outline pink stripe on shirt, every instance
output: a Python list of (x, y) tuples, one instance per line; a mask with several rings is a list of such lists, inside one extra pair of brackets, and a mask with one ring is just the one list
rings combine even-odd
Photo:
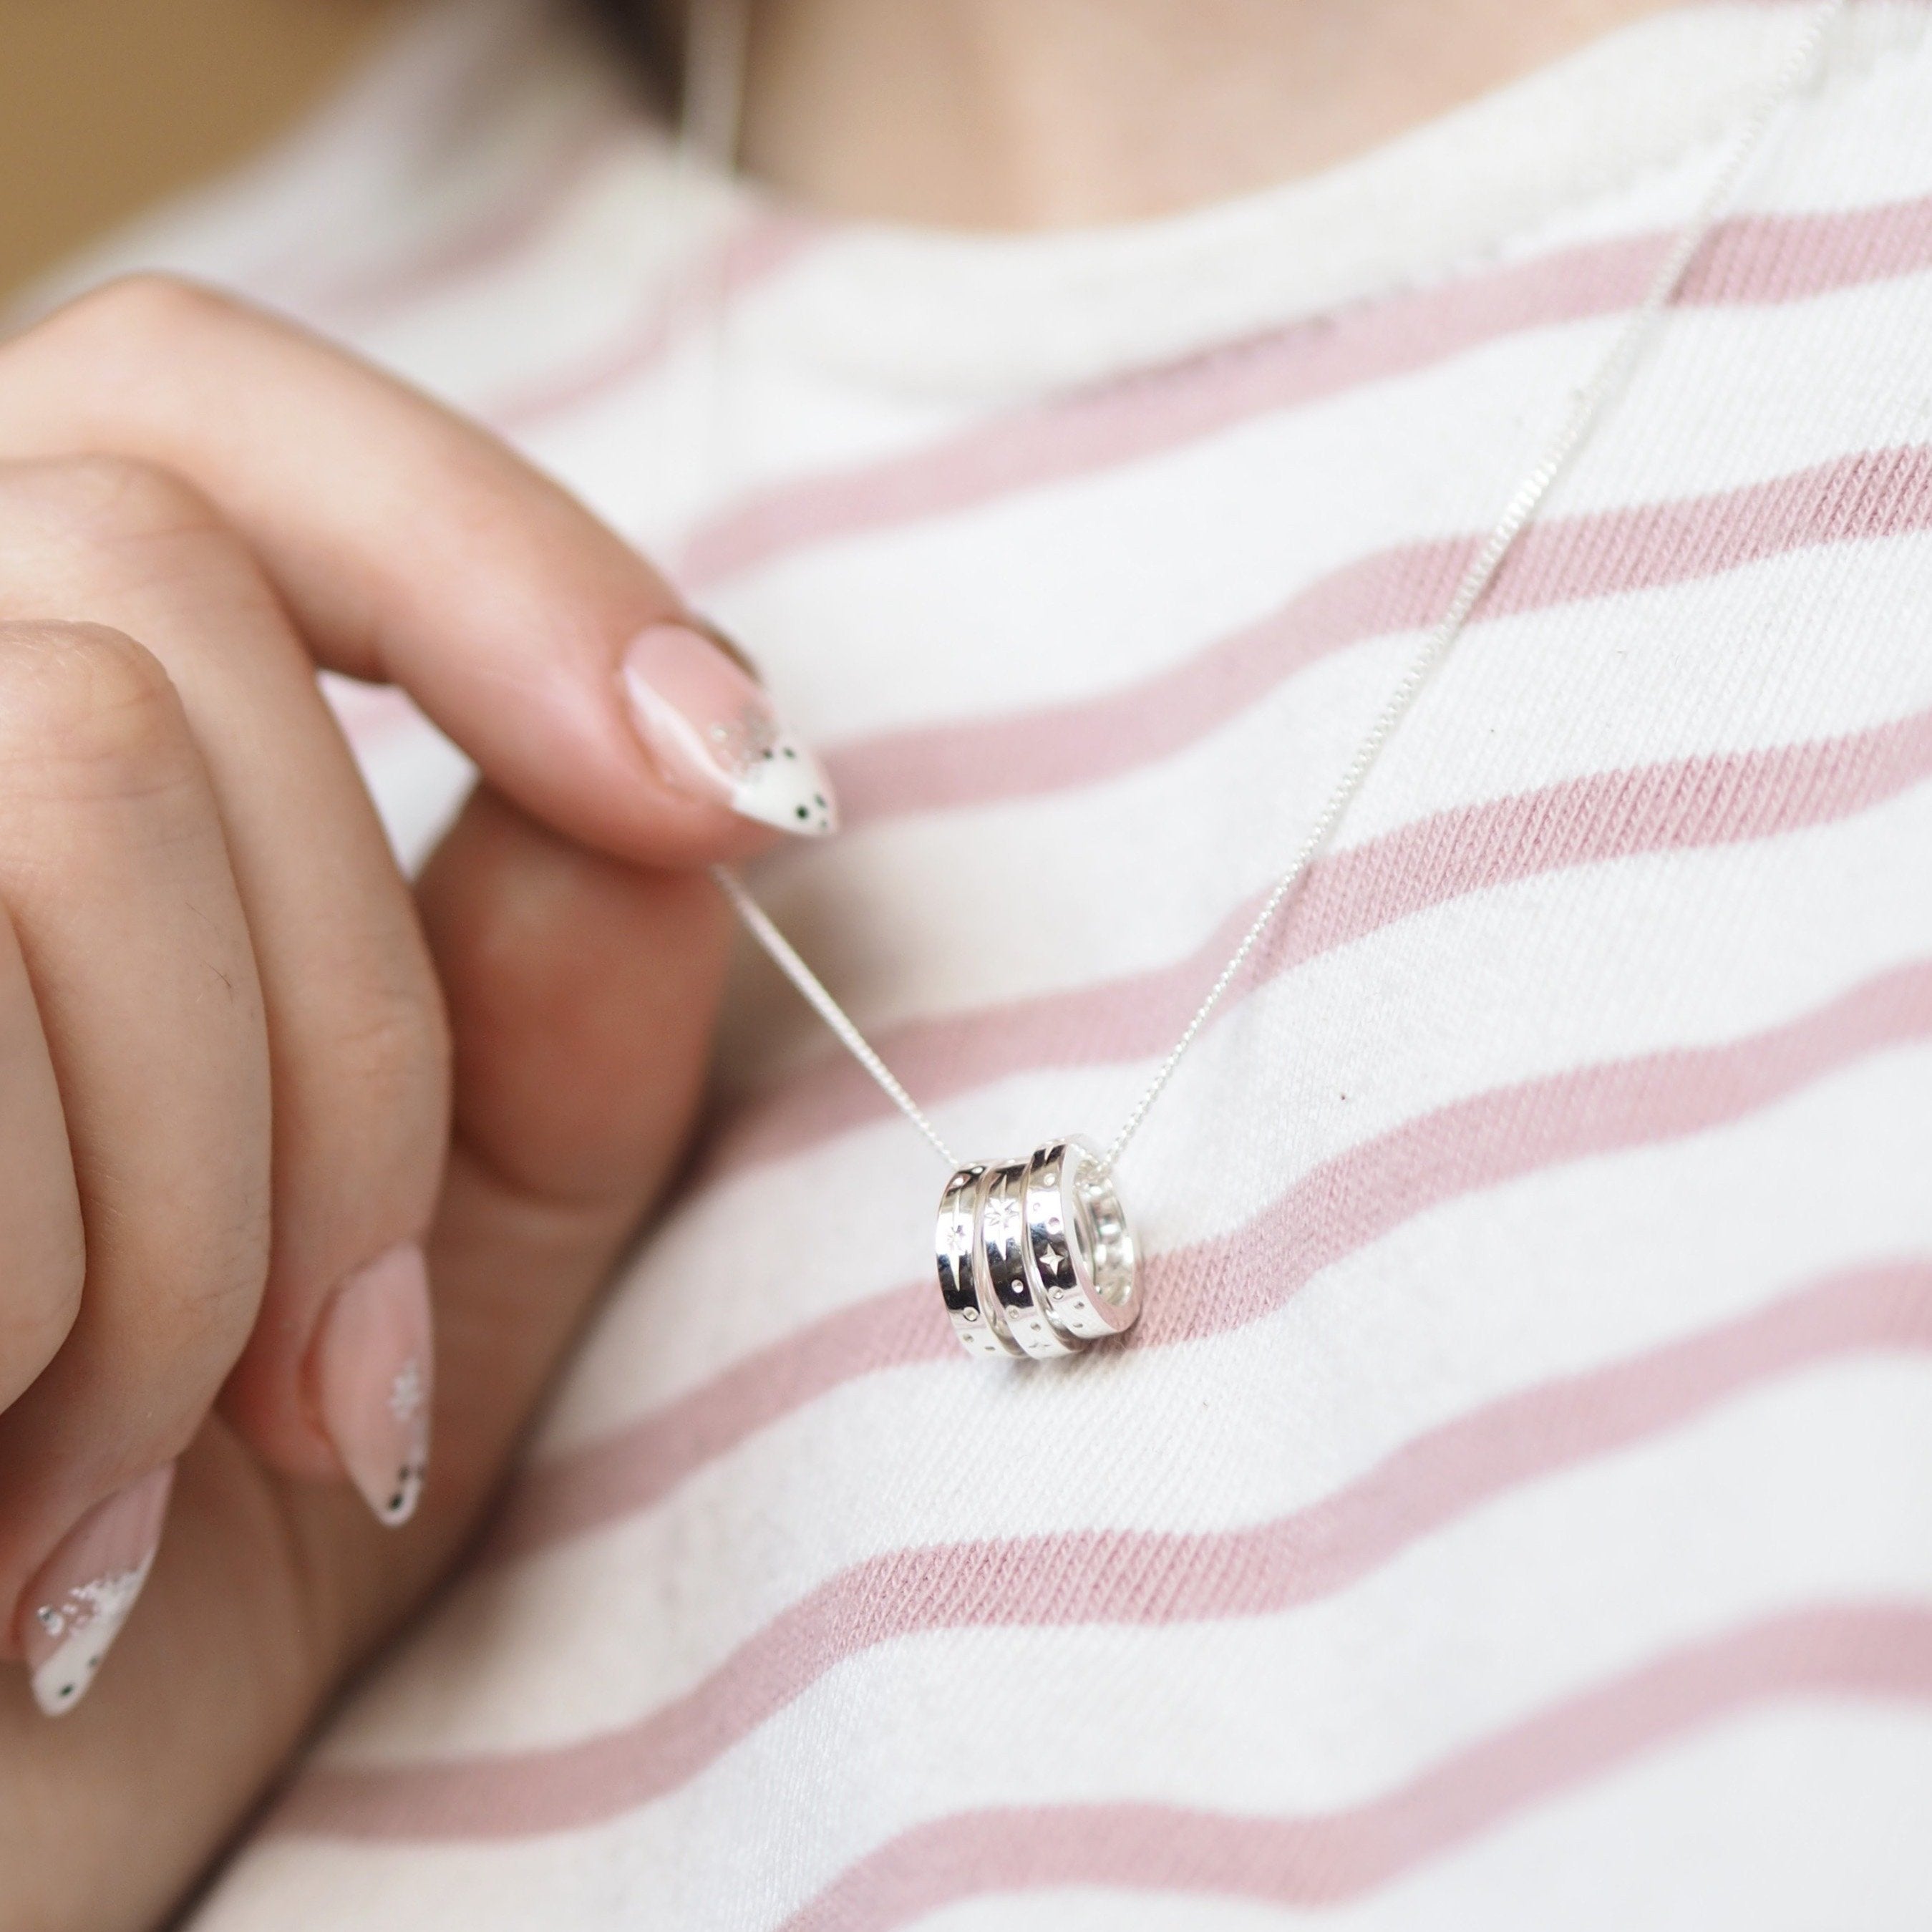
[[(1530, 261), (1363, 305), (1021, 409), (910, 454), (776, 485), (722, 512), (692, 536), (681, 562), (682, 580), (704, 588), (804, 548), (962, 511), (1004, 496), (1160, 454), (1249, 418), (1424, 368), (1508, 335), (1616, 312), (1634, 304), (1673, 236), (1646, 235), (1580, 245)], [(1697, 307), (1784, 304), (1932, 268), (1932, 196), (1843, 211), (1737, 217), (1723, 225), (1686, 279), (1678, 302)]]
[(1144, 1625), (1272, 1615), (1335, 1593), (1498, 1496), (1685, 1424), (1746, 1390), (1852, 1353), (1932, 1349), (1932, 1259), (1876, 1265), (1815, 1284), (1718, 1328), (1600, 1368), (1515, 1393), (1417, 1437), (1344, 1488), (1286, 1517), (1249, 1527), (1189, 1534), (1127, 1531), (1075, 1532), (896, 1550), (844, 1570), (772, 1618), (688, 1693), (617, 1730), (566, 1746), (375, 1769), (316, 1771), (303, 1780), (280, 1812), (283, 1828), (314, 1834), (434, 1838), (502, 1835), (583, 1826), (652, 1801), (681, 1786), (843, 1661), (877, 1646), (948, 1629), (1106, 1623)]
[[(1107, 780), (1176, 752), (1232, 720), (1282, 682), (1336, 651), (1372, 638), (1426, 626), (1438, 619), (1482, 538), (1470, 536), (1396, 546), (1328, 572), (1270, 615), (1136, 684), (1049, 707), (892, 733), (832, 749), (828, 759), (848, 825), (901, 814), (1054, 794)], [(1932, 445), (1866, 451), (1734, 490), (1545, 520), (1521, 538), (1477, 611), (1477, 622), (1706, 578), (1799, 549), (1922, 532), (1932, 526)]]
[(906, 1832), (856, 1864), (780, 1927), (780, 1932), (886, 1932), (947, 1906), (998, 1892), (1082, 1886), (1120, 1892), (1178, 1892), (1305, 1908), (1336, 1904), (1373, 1893), (1446, 1854), (1703, 1730), (1770, 1702), (1802, 1697), (1922, 1707), (1932, 1703), (1932, 1608), (1916, 1603), (1820, 1605), (1772, 1617), (1680, 1649), (1534, 1715), (1448, 1758), (1388, 1796), (1332, 1813), (1284, 1818), (1228, 1816), (1148, 1803), (1042, 1804), (952, 1814)]
[[(1148, 1257), (1148, 1310), (1127, 1346), (1156, 1348), (1230, 1330), (1268, 1316), (1320, 1273), (1434, 1208), (1579, 1160), (1678, 1140), (1739, 1120), (1876, 1054), (1932, 1038), (1932, 961), (1898, 968), (1785, 1024), (1719, 1046), (1689, 1048), (1586, 1067), (1482, 1093), (1412, 1119), (1308, 1170), (1251, 1220), (1228, 1233)], [(749, 1437), (860, 1377), (917, 1363), (943, 1364), (958, 1374), (980, 1370), (958, 1354), (931, 1281), (922, 1278), (842, 1307), (743, 1355), (704, 1382), (609, 1436), (531, 1467), (515, 1484), (488, 1552), (499, 1560), (544, 1547), (650, 1507), (674, 1487)]]
[[(1316, 863), (1243, 982), (1249, 991), (1309, 959), (1456, 898), (1568, 869), (1667, 851), (1704, 849), (1768, 838), (1852, 817), (1892, 800), (1932, 777), (1932, 711), (1837, 738), (1598, 773), (1430, 816)], [(1100, 982), (875, 1030), (876, 1042), (922, 1102), (930, 1105), (1026, 1071), (1153, 1057), (1168, 1046), (1259, 905), (1258, 893), (1232, 908), (1193, 952), (1171, 964)], [(856, 1066), (828, 1047), (814, 1062), (737, 1106), (704, 1155), (705, 1178), (793, 1154), (887, 1114), (890, 1106)]]

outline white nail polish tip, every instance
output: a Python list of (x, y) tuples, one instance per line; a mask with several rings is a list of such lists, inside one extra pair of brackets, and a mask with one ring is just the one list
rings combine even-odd
[(735, 773), (731, 789), (731, 808), (740, 814), (800, 836), (825, 836), (837, 830), (838, 819), (830, 783), (819, 762), (807, 748), (786, 734), (776, 735)]
[(396, 1472), (396, 1483), (376, 1507), (376, 1514), (392, 1529), (416, 1515), (416, 1505), (423, 1499), (423, 1481), (429, 1474), (429, 1418), (427, 1414), (427, 1392), (423, 1388), (423, 1365), (410, 1355), (388, 1387), (388, 1412), (410, 1441), (410, 1452)]
[(387, 1526), (398, 1526), (414, 1514), (426, 1480), (428, 1448), (427, 1400), (424, 1378), (421, 1363), (412, 1357), (396, 1372), (386, 1403), (389, 1414), (409, 1442), (409, 1448), (387, 1495), (376, 1502), (376, 1514)]
[(426, 1478), (426, 1463), (422, 1460), (413, 1460), (399, 1467), (392, 1489), (376, 1508), (376, 1514), (385, 1526), (400, 1526), (413, 1515), (419, 1502)]
[(57, 1604), (39, 1606), (34, 1614), (41, 1629), (58, 1644), (32, 1672), (32, 1689), (40, 1709), (48, 1716), (58, 1716), (73, 1708), (86, 1694), (140, 1594), (152, 1564), (152, 1556), (136, 1568), (122, 1570), (70, 1588)]

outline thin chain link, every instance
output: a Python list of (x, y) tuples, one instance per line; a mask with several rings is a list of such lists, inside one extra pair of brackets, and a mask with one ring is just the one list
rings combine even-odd
[[(1810, 76), (1826, 35), (1846, 0), (1824, 0), (1812, 13), (1772, 86), (1740, 130), (1724, 161), (1592, 378), (1576, 394), (1550, 442), (1522, 482), (1461, 579), (1447, 609), (1411, 661), (1305, 836), (1288, 870), (1278, 879), (1220, 974), (1108, 1146), (1099, 1167), (1101, 1178), (1110, 1173), (1279, 913), (1334, 833), (1383, 750), (1453, 646), (1514, 547), (1620, 389), (1780, 113)], [(860, 1031), (733, 873), (721, 866), (713, 873), (753, 936), (854, 1058), (952, 1168), (961, 1165), (928, 1119)]]
[(840, 1005), (734, 873), (722, 864), (712, 868), (712, 874), (752, 934), (859, 1063), (952, 1168), (962, 1166), (928, 1119)]

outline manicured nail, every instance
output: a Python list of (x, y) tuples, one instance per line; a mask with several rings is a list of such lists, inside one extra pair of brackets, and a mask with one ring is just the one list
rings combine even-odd
[(433, 1373), (433, 1324), (424, 1259), (420, 1247), (409, 1243), (390, 1250), (344, 1282), (326, 1312), (313, 1348), (310, 1372), (321, 1419), (348, 1474), (381, 1522), (394, 1527), (408, 1520), (417, 1506), (427, 1470)]
[(667, 784), (690, 796), (723, 804), (742, 816), (802, 836), (820, 836), (836, 830), (837, 814), (829, 781), (813, 754), (786, 731), (760, 684), (700, 628), (668, 622), (649, 627), (633, 640), (623, 659), (620, 678), (637, 727)]
[(156, 1554), (175, 1471), (171, 1462), (123, 1488), (92, 1508), (59, 1544), (29, 1586), (22, 1638), (34, 1696), (43, 1712), (56, 1717), (73, 1708), (86, 1694), (141, 1593)]

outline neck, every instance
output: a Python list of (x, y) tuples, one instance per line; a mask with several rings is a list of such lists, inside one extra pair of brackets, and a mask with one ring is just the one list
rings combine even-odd
[(784, 194), (832, 214), (974, 228), (1035, 229), (1139, 219), (1240, 194), (1330, 166), (1574, 49), (1598, 34), (1672, 4), (1670, 0), (754, 0), (742, 152), (749, 170)]

